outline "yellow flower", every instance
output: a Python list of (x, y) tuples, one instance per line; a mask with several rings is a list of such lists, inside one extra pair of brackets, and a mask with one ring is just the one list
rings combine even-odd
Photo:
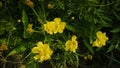
[(8, 50), (8, 48), (6, 44), (1, 44), (0, 47), (0, 51), (7, 50)]
[(61, 19), (59, 18), (55, 18), (54, 21), (48, 22), (45, 24), (44, 25), (44, 30), (48, 32), (46, 33), (48, 33), (52, 35), (54, 33), (55, 34), (59, 32), (60, 33), (62, 33), (65, 28), (66, 24), (65, 22), (61, 22)]
[(100, 47), (107, 45), (106, 44), (107, 39), (108, 41), (108, 36), (107, 38), (106, 33), (101, 33), (103, 32), (99, 31), (95, 34), (97, 35), (97, 39), (93, 42), (93, 46)]
[(35, 61), (36, 60), (40, 60), (38, 61), (42, 63), (43, 61), (51, 59), (51, 56), (53, 52), (50, 48), (48, 44), (43, 44), (42, 42), (38, 42), (37, 45), (37, 47), (33, 47), (32, 50), (33, 53), (37, 53), (38, 54), (34, 56)]
[(65, 28), (66, 24), (65, 22), (61, 22), (58, 26), (58, 28), (57, 28), (59, 33), (62, 33)]
[(61, 19), (59, 18), (55, 18), (54, 21), (56, 24), (56, 29), (57, 27), (56, 31), (60, 33), (62, 33), (65, 28), (66, 24), (65, 22), (61, 22)]
[(58, 25), (61, 21), (61, 19), (59, 18), (54, 18), (54, 22), (58, 23)]
[(71, 51), (75, 53), (77, 48), (78, 48), (78, 42), (76, 41), (77, 37), (74, 35), (73, 35), (71, 40), (68, 40), (65, 44), (66, 47), (65, 48), (66, 51), (70, 50)]
[(55, 31), (56, 27), (55, 22), (47, 22), (47, 24), (44, 24), (44, 30), (48, 32), (47, 33), (51, 34), (52, 35), (54, 33), (58, 33)]
[(34, 30), (32, 28), (33, 24), (28, 24), (28, 26), (26, 30), (28, 33), (32, 33)]

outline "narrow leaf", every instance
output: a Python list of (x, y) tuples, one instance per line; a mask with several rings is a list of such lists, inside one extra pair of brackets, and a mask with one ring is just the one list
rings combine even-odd
[[(117, 60), (112, 57), (108, 56), (104, 54), (107, 58), (111, 59), (111, 60), (120, 64), (120, 61)], [(103, 54), (103, 53), (102, 52), (102, 54)]]
[(115, 47), (114, 45), (110, 45), (107, 51), (107, 53), (113, 50)]
[(85, 45), (89, 50), (93, 55), (94, 53), (93, 48), (90, 46), (89, 45), (86, 41), (87, 40), (83, 40), (83, 41)]
[(120, 32), (120, 27), (117, 27), (113, 29), (109, 32), (117, 33)]
[(29, 63), (29, 65), (28, 63), (26, 68), (38, 68), (38, 64), (33, 60), (32, 59)]
[(74, 28), (72, 25), (66, 25), (66, 29), (70, 30), (68, 31), (76, 32), (75, 26)]
[(16, 54), (23, 52), (27, 49), (25, 46), (21, 45), (22, 46), (19, 46), (12, 50), (8, 55), (9, 56)]
[(23, 37), (26, 38), (27, 38), (29, 34), (26, 32), (26, 31), (28, 24), (28, 18), (26, 13), (24, 9), (22, 12), (22, 20), (24, 28)]

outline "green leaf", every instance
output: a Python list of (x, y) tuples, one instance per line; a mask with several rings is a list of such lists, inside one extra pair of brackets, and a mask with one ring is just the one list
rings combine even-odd
[(22, 20), (24, 28), (23, 37), (26, 38), (27, 38), (29, 34), (28, 33), (26, 30), (28, 26), (28, 18), (26, 13), (24, 9), (22, 12)]
[(106, 55), (102, 53), (104, 55), (111, 60), (116, 62), (120, 64), (120, 61), (117, 60), (112, 57)]
[(28, 68), (38, 68), (38, 63), (33, 60), (30, 60), (30, 62), (28, 62), (27, 67)]
[(98, 3), (98, 0), (88, 0), (94, 3)]
[(79, 59), (78, 55), (75, 55), (76, 59), (76, 64), (77, 68), (79, 67)]
[(70, 30), (68, 31), (76, 32), (78, 30), (74, 29), (76, 28), (71, 25), (66, 25), (66, 29)]
[(107, 51), (107, 53), (113, 50), (115, 47), (114, 45), (110, 45)]
[(115, 48), (119, 51), (120, 51), (120, 47)]
[(96, 51), (96, 52), (102, 50), (103, 48), (102, 46), (101, 48), (97, 48)]
[(62, 3), (61, 2), (60, 7), (62, 10), (65, 10), (64, 4)]
[(83, 41), (85, 45), (94, 56), (94, 52), (92, 47), (90, 46), (89, 45), (86, 40), (83, 40)]
[(119, 21), (120, 19), (120, 17), (115, 11), (114, 14)]
[(27, 49), (24, 45), (21, 45), (17, 47), (11, 51), (8, 55), (9, 56), (23, 52)]
[(109, 32), (117, 33), (120, 32), (120, 27), (117, 27), (113, 29)]
[(103, 19), (110, 21), (113, 21), (111, 19), (105, 16), (102, 16)]

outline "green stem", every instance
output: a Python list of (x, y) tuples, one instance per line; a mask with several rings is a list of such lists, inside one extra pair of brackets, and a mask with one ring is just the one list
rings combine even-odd
[(114, 1), (114, 2), (104, 5), (92, 5), (95, 6), (102, 6), (102, 7), (111, 5), (115, 3), (116, 2), (118, 1)]
[(38, 14), (35, 10), (36, 9), (32, 8), (33, 11), (38, 18), (38, 22), (39, 20), (40, 24), (43, 24), (43, 22), (39, 15)]
[[(45, 14), (45, 9), (44, 9), (44, 6), (43, 3), (41, 5), (42, 6), (42, 10), (43, 10), (44, 21), (46, 21), (46, 14)], [(44, 2), (44, 1), (43, 1)]]
[(31, 55), (31, 52), (22, 60), (23, 61)]
[(76, 62), (77, 68), (79, 65), (79, 59), (77, 55), (75, 55), (77, 62), (76, 60), (77, 64)]
[(10, 32), (9, 30), (9, 37), (8, 35), (7, 46), (9, 43), (10, 37), (12, 34), (11, 30)]
[(94, 52), (91, 46), (89, 46), (89, 45), (85, 39), (83, 41), (85, 46), (89, 49), (89, 50), (94, 56)]
[(49, 61), (53, 68), (55, 68), (53, 63), (52, 63), (50, 59)]
[(64, 65), (64, 68), (68, 67), (67, 66), (66, 61), (66, 53), (65, 51), (64, 58), (64, 63), (63, 61)]

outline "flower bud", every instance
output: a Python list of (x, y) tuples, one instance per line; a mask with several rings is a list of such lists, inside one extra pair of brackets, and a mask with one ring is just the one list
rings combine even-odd
[(48, 4), (48, 9), (54, 8), (53, 7), (53, 5), (52, 4)]
[(32, 8), (33, 6), (34, 8), (33, 2), (29, 0), (25, 0), (25, 1), (28, 6)]

